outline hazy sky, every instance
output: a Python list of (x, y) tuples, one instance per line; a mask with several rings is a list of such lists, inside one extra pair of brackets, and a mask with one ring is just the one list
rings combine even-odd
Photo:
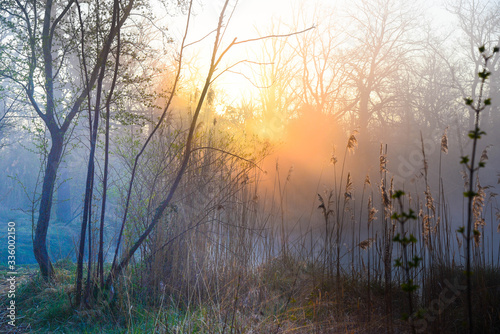
[[(301, 14), (314, 9), (316, 5), (342, 8), (353, 7), (353, 3), (342, 0), (335, 1), (329, 0), (240, 0), (236, 7), (223, 40), (223, 47), (227, 46), (236, 37), (239, 41), (257, 37), (266, 34), (270, 29), (271, 22), (280, 22), (281, 26), (280, 33), (288, 33), (295, 30), (291, 26), (299, 7)], [(208, 1), (204, 0), (195, 0), (194, 11), (187, 43), (198, 40), (216, 28), (219, 14), (225, 0)], [(217, 79), (216, 86), (225, 90), (228, 94), (229, 104), (238, 97), (251, 93), (256, 93), (256, 88), (249, 82), (248, 77), (259, 70), (254, 64), (252, 69), (245, 63), (234, 68), (234, 72), (243, 72), (247, 77), (233, 73), (227, 73)], [(225, 57), (225, 66), (233, 64), (244, 59), (257, 61), (261, 61), (257, 56), (262, 45), (258, 42), (234, 46)], [(186, 53), (188, 58), (196, 54), (198, 59), (196, 64), (200, 69), (200, 74), (204, 75), (210, 59), (211, 49), (213, 47), (214, 33), (201, 43), (191, 46)], [(418, 0), (414, 3), (420, 4), (425, 11), (425, 19), (431, 20), (436, 29), (447, 22), (446, 13), (441, 4), (441, 0)], [(170, 31), (179, 41), (184, 33), (185, 17), (178, 17), (169, 24)], [(304, 20), (296, 30), (304, 29), (314, 25), (322, 26), (322, 22), (314, 22), (312, 18), (310, 23)], [(233, 0), (228, 15), (234, 7)], [(341, 13), (334, 9), (333, 13)]]
[[(237, 5), (223, 39), (223, 48), (236, 38), (240, 41), (255, 38), (268, 32), (271, 21), (282, 22), (283, 27), (279, 33), (288, 33), (292, 31), (284, 26), (293, 22), (294, 14), (294, 8), (305, 1), (287, 0), (240, 0)], [(223, 5), (224, 0), (209, 1), (195, 0), (195, 6), (188, 37), (188, 43), (198, 40), (216, 28), (220, 11)], [(232, 96), (237, 96), (249, 90), (256, 91), (244, 76), (232, 73), (228, 73), (217, 79), (216, 85), (222, 88)], [(258, 41), (233, 47), (229, 53), (224, 57), (226, 66), (245, 59), (255, 61), (261, 45)], [(208, 66), (215, 35), (213, 34), (205, 39), (203, 43), (199, 43), (189, 48), (186, 53), (188, 57), (196, 54), (198, 59), (197, 66), (201, 67)], [(169, 29), (177, 40), (181, 40), (185, 27), (185, 17), (178, 17), (170, 20)], [(246, 64), (234, 68), (235, 72), (244, 72), (248, 74), (250, 70)], [(231, 9), (227, 11), (229, 15), (234, 7), (234, 1), (231, 1)], [(258, 71), (255, 65), (253, 70)], [(310, 22), (310, 26), (316, 22)], [(203, 75), (207, 71), (201, 71)]]

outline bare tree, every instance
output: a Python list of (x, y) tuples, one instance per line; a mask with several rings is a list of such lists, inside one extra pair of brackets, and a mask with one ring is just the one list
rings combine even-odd
[(418, 16), (418, 11), (415, 7), (393, 0), (362, 0), (356, 4), (350, 15), (351, 21), (348, 32), (350, 49), (347, 60), (352, 73), (350, 80), (357, 93), (357, 103), (355, 110), (357, 117), (357, 124), (361, 136), (365, 137), (371, 122), (377, 121), (384, 125), (385, 118), (384, 109), (396, 102), (400, 97), (396, 95), (393, 85), (398, 80), (392, 80), (397, 77), (401, 70), (406, 71), (409, 65), (412, 53), (420, 47), (415, 37), (416, 20)]
[[(347, 66), (348, 62), (341, 50), (345, 48), (346, 37), (340, 26), (338, 18), (334, 20), (334, 9), (329, 7), (317, 5), (313, 10), (312, 17), (312, 22), (318, 22), (318, 28), (296, 36), (294, 42), (290, 43), (294, 49), (294, 53), (299, 63), (298, 79), (296, 84), (301, 105), (307, 108), (334, 116), (337, 120), (341, 120), (356, 104), (356, 95), (352, 94), (352, 90), (347, 82), (350, 76), (351, 69)], [(295, 27), (310, 19), (305, 8), (300, 7), (296, 16)]]
[[(497, 1), (481, 0), (463, 0), (448, 5), (448, 9), (455, 17), (460, 28), (457, 38), (457, 42), (460, 46), (458, 50), (461, 61), (459, 60), (457, 66), (450, 62), (449, 70), (454, 83), (460, 91), (463, 97), (469, 96), (475, 100), (481, 80), (476, 74), (481, 70), (483, 59), (477, 52), (477, 48), (484, 45), (488, 50), (500, 44), (500, 5)], [(493, 102), (491, 108), (482, 114), (482, 122), (489, 124), (498, 110), (500, 99), (499, 89), (500, 85), (500, 80), (497, 75), (493, 75), (490, 84), (484, 88), (487, 89), (486, 93), (490, 94)], [(500, 55), (496, 53), (488, 64), (490, 71), (498, 71)], [(475, 115), (473, 111), (468, 108), (469, 118), (469, 123), (468, 128), (474, 128)], [(474, 64), (474, 69), (470, 69), (470, 63)], [(483, 129), (488, 130), (488, 126)], [(465, 70), (465, 73), (459, 69)]]
[[(287, 38), (281, 39), (272, 39), (263, 41), (261, 51), (257, 56), (261, 61), (258, 74), (256, 75), (258, 84), (256, 85), (259, 89), (259, 106), (262, 116), (255, 119), (256, 124), (253, 125), (258, 128), (258, 133), (265, 138), (275, 139), (282, 130), (285, 123), (293, 114), (297, 108), (298, 96), (293, 87), (294, 81), (299, 69), (293, 59), (293, 54)], [(272, 22), (270, 27), (268, 33), (276, 33), (281, 29), (281, 24), (276, 24)]]

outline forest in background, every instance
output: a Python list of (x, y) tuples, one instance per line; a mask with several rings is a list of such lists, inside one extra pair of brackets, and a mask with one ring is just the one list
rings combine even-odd
[[(500, 4), (484, 0), (451, 1), (441, 6), (418, 1), (410, 4), (395, 0), (361, 0), (328, 6), (320, 2), (298, 2), (263, 27), (247, 27), (243, 36), (237, 36), (239, 8), (249, 5), (225, 0), (213, 4), (184, 1), (0, 1), (0, 167), (0, 218), (6, 231), (9, 220), (16, 223), (16, 262), (29, 272), (18, 287), (21, 317), (13, 330), (65, 332), (262, 333), (415, 332), (500, 332), (499, 287), (500, 246), (498, 192), (500, 79), (499, 72)], [(2, 275), (7, 275), (7, 247), (1, 247)], [(216, 12), (208, 28), (201, 17)]]

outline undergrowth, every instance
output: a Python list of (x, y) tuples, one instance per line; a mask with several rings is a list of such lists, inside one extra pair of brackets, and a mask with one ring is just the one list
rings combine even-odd
[[(175, 295), (166, 285), (157, 295), (145, 294), (137, 275), (133, 276), (125, 275), (117, 287), (114, 298), (88, 309), (74, 309), (70, 298), (75, 278), (71, 267), (60, 263), (56, 265), (56, 280), (52, 283), (47, 283), (36, 274), (18, 287), (17, 303), (19, 307), (17, 332), (10, 329), (13, 333), (27, 332), (32, 333), (377, 333), (384, 331), (387, 316), (384, 312), (385, 286), (376, 280), (371, 281), (370, 298), (366, 295), (368, 281), (358, 276), (342, 276), (342, 288), (339, 296), (335, 278), (327, 277), (320, 265), (289, 257), (275, 259), (256, 268), (253, 274), (237, 279), (226, 287), (226, 296), (218, 299), (207, 298), (188, 303), (186, 296)], [(426, 286), (420, 297), (430, 300), (428, 307), (423, 307), (425, 330), (419, 332), (440, 333), (458, 333), (464, 331), (464, 324), (455, 320), (462, 318), (466, 304), (462, 286), (458, 285), (455, 292), (450, 290), (443, 293), (443, 289), (454, 284), (463, 277), (462, 268), (436, 267), (435, 271), (441, 273), (440, 282), (434, 286)], [(481, 302), (474, 306), (480, 315), (475, 320), (476, 328), (485, 332), (493, 332), (500, 327), (498, 301), (500, 297), (500, 270), (496, 267), (487, 267), (478, 269), (473, 277), (473, 289)], [(393, 328), (395, 332), (408, 332), (409, 328), (406, 322), (400, 319), (407, 311), (407, 296), (395, 282), (390, 288), (394, 301)], [(422, 328), (422, 322), (415, 322), (417, 331)], [(440, 302), (443, 307), (440, 312), (435, 309)], [(4, 325), (2, 329), (6, 332), (9, 328)]]

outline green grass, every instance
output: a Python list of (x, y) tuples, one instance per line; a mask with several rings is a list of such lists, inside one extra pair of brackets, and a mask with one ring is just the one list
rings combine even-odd
[[(238, 288), (234, 279), (233, 285), (225, 286), (226, 295), (215, 299), (206, 298), (189, 301), (166, 289), (156, 295), (147, 291), (138, 275), (123, 277), (116, 289), (116, 296), (111, 303), (102, 302), (90, 308), (74, 309), (70, 298), (74, 288), (75, 265), (69, 261), (60, 261), (55, 264), (56, 278), (53, 283), (46, 283), (38, 275), (35, 269), (23, 267), (20, 271), (27, 279), (18, 286), (16, 300), (19, 333), (232, 333), (308, 333), (351, 332), (377, 333), (385, 328), (387, 317), (384, 313), (384, 286), (372, 280), (370, 306), (367, 296), (367, 280), (358, 276), (343, 276), (341, 295), (337, 295), (336, 279), (323, 276), (321, 268), (311, 264), (304, 265), (299, 261), (286, 260), (287, 268), (278, 259), (274, 260), (252, 275), (242, 279)], [(476, 327), (487, 332), (500, 328), (498, 317), (500, 308), (498, 304), (500, 275), (500, 269), (489, 267), (476, 270), (474, 290), (482, 304), (476, 305), (482, 316), (476, 319)], [(465, 298), (461, 296), (443, 310), (441, 318), (428, 323), (429, 333), (460, 333), (464, 331), (463, 316), (465, 308)], [(393, 281), (392, 292), (394, 313), (393, 326), (396, 331), (405, 332), (409, 326), (399, 318), (407, 308), (405, 296), (397, 284)], [(437, 281), (445, 279), (452, 281), (457, 277), (461, 277), (459, 268), (444, 268), (433, 268), (443, 274)], [(434, 299), (441, 290), (440, 282), (434, 286), (427, 286), (421, 293), (428, 294), (427, 300)], [(5, 303), (6, 298), (2, 296), (1, 303)], [(428, 306), (420, 303), (420, 309)], [(0, 332), (6, 328), (0, 326)]]

